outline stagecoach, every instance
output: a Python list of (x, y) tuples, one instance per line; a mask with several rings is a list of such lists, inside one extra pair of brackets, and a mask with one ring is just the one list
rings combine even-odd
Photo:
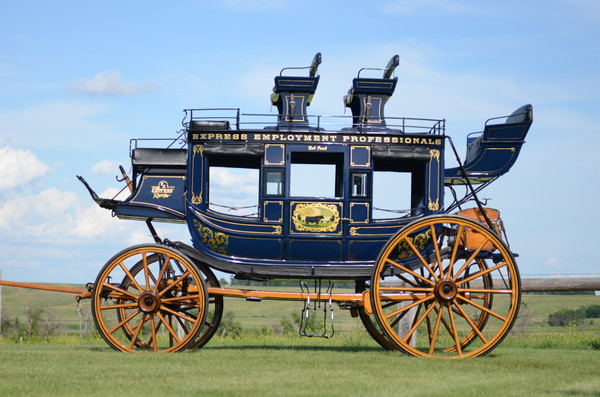
[[(493, 350), (509, 332), (518, 314), (521, 294), (519, 272), (498, 211), (484, 206), (477, 193), (508, 171), (515, 162), (532, 122), (532, 105), (522, 106), (510, 115), (487, 120), (482, 131), (468, 135), (466, 156), (462, 159), (445, 130), (445, 120), (385, 116), (384, 107), (396, 89), (398, 56), (394, 56), (384, 69), (361, 68), (342, 101), (349, 114), (341, 116), (313, 115), (307, 112), (319, 83), (320, 52), (307, 68), (284, 68), (275, 78), (270, 101), (278, 114), (247, 114), (236, 108), (186, 109), (181, 131), (165, 141), (133, 139), (130, 145), (131, 169), (129, 176), (121, 166), (122, 180), (131, 193), (126, 199), (100, 198), (82, 177), (78, 177), (98, 204), (119, 218), (145, 221), (155, 242), (126, 248), (109, 260), (86, 290), (78, 291), (77, 299), (91, 298), (92, 314), (99, 333), (112, 348), (121, 351), (173, 352), (205, 346), (218, 328), (224, 308), (224, 297), (237, 297), (252, 301), (283, 299), (303, 302), (303, 318), (319, 305), (325, 313), (324, 336), (331, 336), (326, 323), (335, 306), (359, 318), (371, 336), (385, 349), (398, 350), (413, 356), (457, 357), (482, 356)], [(299, 285), (298, 292), (220, 287), (215, 270), (248, 280), (292, 280)], [(187, 225), (192, 242), (171, 241), (157, 235), (153, 222), (173, 222)], [(224, 178), (233, 175), (253, 183), (254, 191), (244, 196), (241, 185), (231, 181), (223, 194)], [(457, 167), (445, 168), (446, 147), (457, 160)], [(336, 292), (335, 283), (353, 284), (354, 290)], [(250, 197), (243, 205), (231, 198)], [(452, 193), (449, 202), (445, 202), (444, 190)], [(302, 325), (299, 333), (312, 336)], [(384, 209), (379, 195), (387, 195)]]

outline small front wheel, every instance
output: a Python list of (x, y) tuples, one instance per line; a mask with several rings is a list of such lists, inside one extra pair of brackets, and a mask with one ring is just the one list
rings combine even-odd
[(190, 260), (175, 250), (159, 245), (141, 245), (132, 247), (121, 252), (108, 261), (97, 277), (92, 293), (92, 313), (97, 329), (105, 341), (115, 350), (133, 352), (145, 351), (164, 352), (174, 352), (183, 350), (193, 343), (203, 327), (207, 310), (208, 300), (207, 290), (203, 275)]

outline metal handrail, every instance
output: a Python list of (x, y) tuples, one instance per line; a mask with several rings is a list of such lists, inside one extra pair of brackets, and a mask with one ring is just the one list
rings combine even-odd
[[(355, 123), (353, 116), (345, 115), (306, 115), (307, 127), (319, 130), (326, 128), (330, 131), (338, 132), (335, 128), (341, 130), (347, 128), (355, 128), (357, 132), (366, 131), (380, 132), (385, 134), (387, 130), (394, 133), (397, 129), (406, 134), (445, 135), (445, 119), (412, 118), (406, 117), (385, 117), (386, 127), (373, 126), (377, 129), (371, 129), (371, 125), (367, 123)], [(241, 113), (240, 108), (208, 108), (204, 109), (185, 109), (186, 116), (182, 124), (187, 129), (192, 121), (210, 121), (214, 120), (233, 121), (236, 130), (240, 130), (242, 126), (252, 126), (257, 129), (268, 127), (282, 127), (279, 118), (279, 114)], [(214, 115), (215, 112), (231, 112), (223, 115)], [(286, 130), (285, 126), (281, 130)]]

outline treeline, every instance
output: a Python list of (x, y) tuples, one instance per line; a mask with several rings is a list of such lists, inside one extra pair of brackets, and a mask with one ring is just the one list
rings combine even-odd
[(38, 337), (45, 338), (60, 335), (64, 332), (64, 328), (52, 313), (46, 313), (43, 309), (36, 307), (27, 307), (25, 310), (25, 319), (21, 320), (17, 317), (12, 318), (3, 312), (0, 322), (0, 328), (2, 336), (12, 338), (29, 338)]
[(567, 325), (571, 323), (576, 323), (579, 321), (590, 318), (600, 318), (600, 305), (590, 305), (574, 309), (563, 309), (549, 315), (548, 323), (552, 326), (563, 326)]

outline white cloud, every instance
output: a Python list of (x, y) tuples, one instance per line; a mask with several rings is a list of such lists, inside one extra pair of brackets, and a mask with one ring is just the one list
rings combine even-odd
[[(126, 222), (120, 223), (117, 218), (111, 217), (111, 212), (98, 206), (89, 199), (83, 200), (73, 192), (50, 188), (40, 192), (10, 197), (0, 204), (0, 233), (7, 239), (17, 241), (22, 239), (33, 240), (38, 242), (69, 243), (82, 239), (98, 238), (102, 236), (106, 240), (122, 241), (128, 238)], [(101, 197), (112, 198), (118, 193), (117, 189), (110, 189), (100, 194)], [(121, 199), (127, 197), (128, 193), (122, 193), (116, 198)]]
[(44, 149), (60, 147), (65, 150), (72, 150), (92, 147), (96, 148), (102, 145), (108, 146), (118, 134), (111, 125), (96, 121), (97, 117), (107, 112), (110, 108), (108, 104), (54, 101), (19, 109), (0, 109), (0, 130), (4, 134), (10, 135), (10, 140), (13, 146)]
[(96, 175), (106, 174), (111, 175), (116, 174), (119, 166), (119, 162), (112, 160), (106, 159), (95, 164), (92, 168), (92, 173)]
[(37, 194), (21, 195), (7, 199), (0, 208), (0, 229), (5, 231), (7, 237), (20, 238), (46, 239), (50, 240), (58, 239), (73, 227), (73, 216), (71, 212), (78, 202), (78, 198), (74, 193), (61, 191), (51, 188)]
[(7, 147), (0, 147), (0, 192), (5, 192), (20, 187), (28, 185), (33, 181), (42, 177), (48, 173), (49, 169), (44, 163), (39, 160), (35, 154), (28, 150), (18, 149)]
[(156, 90), (156, 86), (152, 83), (138, 83), (134, 82), (128, 83), (124, 83), (120, 71), (103, 71), (90, 78), (81, 78), (67, 83), (66, 87), (67, 91), (75, 92), (84, 94), (95, 95), (124, 96), (137, 95), (152, 92)]
[(222, 167), (212, 167), (210, 174), (211, 187), (215, 190), (227, 193), (230, 195), (245, 195), (249, 194), (254, 196), (255, 199), (258, 195), (258, 171), (251, 169), (230, 169)]

